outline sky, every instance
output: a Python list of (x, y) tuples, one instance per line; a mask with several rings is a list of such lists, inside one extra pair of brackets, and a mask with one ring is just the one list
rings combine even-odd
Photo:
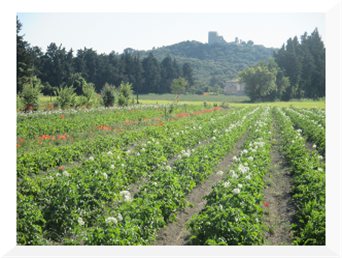
[(191, 40), (208, 43), (208, 31), (215, 31), (228, 42), (234, 41), (236, 36), (244, 41), (252, 40), (256, 44), (268, 47), (280, 48), (290, 38), (297, 36), (298, 38), (306, 32), (310, 35), (317, 27), (324, 43), (325, 39), (325, 13), (306, 13), (302, 12), (284, 13), (238, 13), (234, 12), (220, 13), (168, 13), (164, 12), (154, 13), (46, 13), (32, 13), (18, 12), (18, 17), (23, 25), (20, 35), (25, 35), (23, 39), (27, 41), (33, 46), (39, 46), (44, 53), (48, 45), (53, 42), (64, 47), (68, 50), (72, 48), (75, 52), (79, 49), (91, 48), (99, 54), (103, 53), (108, 54), (113, 51), (117, 53), (122, 53), (124, 49), (129, 47), (138, 50), (146, 50), (175, 44), (184, 41)]

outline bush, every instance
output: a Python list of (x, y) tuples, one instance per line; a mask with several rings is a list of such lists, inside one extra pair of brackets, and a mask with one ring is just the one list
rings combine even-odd
[(195, 94), (202, 95), (204, 94), (203, 90), (199, 89), (196, 89), (195, 92)]
[(89, 107), (95, 104), (97, 99), (96, 100), (96, 96), (95, 87), (93, 83), (88, 83), (84, 85), (83, 84), (82, 89), (84, 96), (82, 96), (81, 101), (81, 105), (87, 105), (87, 107)]
[(106, 83), (101, 92), (101, 95), (104, 106), (107, 107), (114, 106), (115, 102), (115, 87), (112, 85), (108, 85), (110, 84)]
[(25, 112), (30, 111), (34, 111), (38, 110), (39, 106), (39, 97), (43, 86), (41, 83), (40, 79), (36, 78), (36, 76), (32, 77), (30, 77), (27, 82), (23, 84), (23, 89), (20, 95), (20, 99), (22, 104), (23, 104), (23, 109)]
[(71, 86), (69, 87), (67, 86), (63, 83), (60, 87), (60, 88), (55, 91), (54, 92), (54, 93), (57, 97), (58, 106), (62, 109), (68, 108), (68, 107), (72, 106), (76, 106), (76, 93), (74, 93), (75, 90), (76, 89)]
[(118, 104), (121, 106), (128, 106), (130, 98), (131, 98), (133, 92), (132, 89), (132, 85), (128, 83), (121, 83), (119, 87), (119, 95)]

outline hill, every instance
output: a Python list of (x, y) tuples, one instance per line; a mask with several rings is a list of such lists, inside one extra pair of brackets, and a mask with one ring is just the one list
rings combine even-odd
[(273, 56), (273, 52), (279, 50), (275, 48), (267, 48), (261, 45), (256, 45), (244, 43), (240, 44), (233, 43), (217, 44), (210, 45), (195, 41), (185, 41), (176, 44), (159, 48), (146, 51), (141, 51), (130, 49), (132, 55), (140, 55), (141, 58), (146, 58), (151, 51), (160, 62), (168, 55), (176, 59), (177, 63), (181, 65), (186, 62), (190, 63), (194, 71), (194, 76), (195, 80), (208, 80), (212, 75), (225, 80), (235, 78), (238, 74), (238, 72), (243, 70), (247, 67), (256, 63), (260, 60), (267, 60)]

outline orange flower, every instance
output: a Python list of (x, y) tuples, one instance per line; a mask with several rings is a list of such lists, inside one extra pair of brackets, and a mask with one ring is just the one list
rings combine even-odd
[(23, 142), (23, 139), (18, 140), (21, 142)]
[(61, 118), (63, 118), (65, 117), (61, 115)]
[(42, 137), (37, 137), (40, 139), (42, 139)]
[(156, 123), (155, 126), (158, 126)]
[(15, 145), (18, 147), (20, 147), (20, 145), (18, 144)]
[(92, 133), (92, 130), (90, 130), (90, 133)]
[(163, 126), (163, 123), (159, 123), (160, 126)]

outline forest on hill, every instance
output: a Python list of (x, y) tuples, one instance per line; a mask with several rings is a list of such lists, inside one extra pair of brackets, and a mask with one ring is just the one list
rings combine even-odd
[(220, 84), (226, 80), (235, 78), (238, 74), (238, 72), (256, 63), (260, 60), (268, 60), (273, 54), (273, 52), (279, 50), (274, 48), (267, 48), (261, 45), (254, 45), (252, 41), (247, 42), (243, 42), (240, 44), (232, 43), (208, 45), (197, 41), (185, 41), (176, 44), (146, 51), (136, 51), (130, 48), (125, 49), (134, 55), (138, 55), (144, 58), (151, 52), (160, 62), (168, 55), (176, 59), (179, 64), (189, 63), (194, 71), (194, 79), (196, 80), (203, 81), (210, 85), (210, 79), (213, 75), (217, 78)]

